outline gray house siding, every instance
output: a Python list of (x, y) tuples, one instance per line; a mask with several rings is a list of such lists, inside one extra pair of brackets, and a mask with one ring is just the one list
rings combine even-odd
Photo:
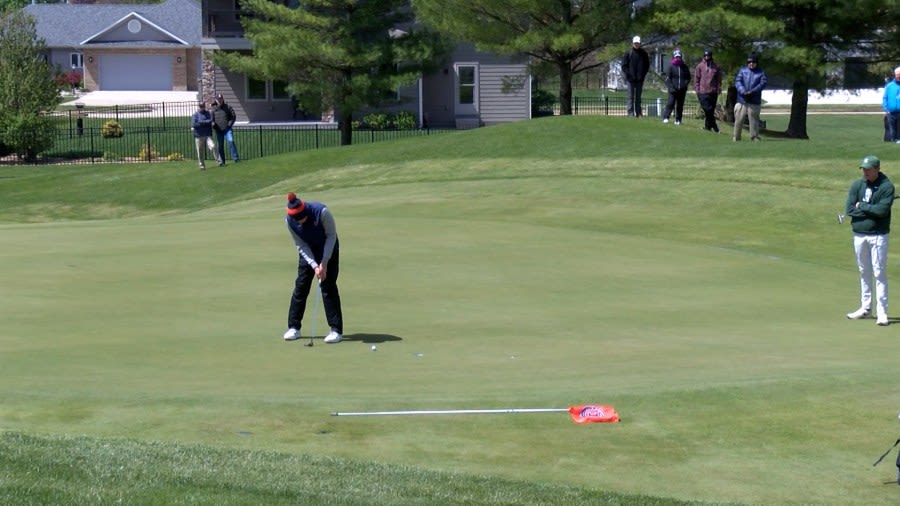
[(479, 84), (479, 109), (481, 122), (486, 125), (515, 121), (530, 118), (530, 76), (521, 65), (481, 65), (480, 69)]

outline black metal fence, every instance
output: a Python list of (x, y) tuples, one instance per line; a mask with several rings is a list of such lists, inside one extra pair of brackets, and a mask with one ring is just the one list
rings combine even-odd
[[(194, 137), (187, 119), (181, 117), (180, 126), (138, 126), (128, 127), (125, 121), (121, 129), (121, 136), (113, 136), (108, 128), (75, 124), (72, 128), (58, 128), (53, 146), (29, 163), (40, 164), (66, 163), (70, 164), (85, 163), (159, 162), (197, 159)], [(233, 131), (235, 141), (241, 160), (247, 160), (284, 153), (340, 146), (340, 132), (334, 123), (311, 124), (255, 125), (236, 125)], [(400, 129), (394, 130), (353, 130), (353, 144), (362, 144), (455, 131), (451, 129)], [(205, 148), (200, 154), (210, 160), (211, 154)], [(229, 151), (225, 148), (226, 158), (230, 159)]]
[[(572, 115), (581, 115), (627, 116), (627, 109), (628, 101), (626, 96), (612, 96), (601, 94), (595, 97), (583, 97), (575, 96), (572, 100)], [(650, 117), (662, 117), (666, 106), (667, 98), (641, 99), (643, 115)], [(695, 96), (687, 95), (685, 105), (685, 111), (693, 111), (700, 108)], [(559, 114), (559, 104), (555, 103), (552, 110), (552, 114)]]

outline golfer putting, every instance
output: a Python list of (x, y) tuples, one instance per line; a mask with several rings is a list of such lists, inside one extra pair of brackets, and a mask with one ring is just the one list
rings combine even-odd
[(321, 293), (321, 300), (330, 329), (323, 341), (330, 344), (342, 341), (343, 326), (341, 302), (336, 282), (339, 274), (339, 243), (334, 219), (327, 207), (319, 202), (303, 201), (292, 192), (287, 195), (287, 202), (285, 221), (298, 252), (298, 270), (288, 312), (288, 328), (283, 337), (285, 341), (294, 341), (301, 337), (301, 327), (311, 286), (315, 277)]

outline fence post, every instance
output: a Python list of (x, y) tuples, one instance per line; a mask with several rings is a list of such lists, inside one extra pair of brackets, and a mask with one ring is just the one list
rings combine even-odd
[(574, 101), (573, 115), (578, 115), (579, 105), (579, 97), (575, 96), (576, 97), (572, 97), (573, 103)]
[(603, 96), (604, 106), (605, 115), (609, 117), (609, 96), (608, 96), (604, 94)]
[(262, 125), (258, 125), (259, 151), (259, 155), (261, 159), (264, 156), (263, 151), (263, 138)]
[(94, 149), (94, 133), (96, 129), (94, 128), (89, 128), (90, 144), (91, 161), (94, 163), (94, 155), (93, 157)]
[(147, 155), (147, 159), (148, 163), (151, 163), (151, 157), (152, 159), (151, 152), (152, 154), (151, 141), (151, 127), (147, 126), (146, 128), (147, 136), (147, 151), (146, 149)]
[(315, 149), (317, 150), (319, 149), (320, 141), (319, 137), (320, 133), (319, 125), (320, 124), (316, 123), (315, 128)]

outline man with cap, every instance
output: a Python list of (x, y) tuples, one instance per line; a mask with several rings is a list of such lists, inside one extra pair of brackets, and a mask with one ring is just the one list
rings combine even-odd
[(236, 114), (234, 110), (230, 105), (226, 103), (223, 95), (219, 92), (213, 105), (212, 115), (213, 119), (213, 128), (216, 134), (216, 141), (221, 165), (225, 164), (225, 145), (227, 142), (232, 160), (236, 163), (240, 160), (234, 140), (233, 133), (233, 127), (236, 121)]
[(331, 329), (324, 339), (325, 343), (339, 343), (342, 339), (343, 327), (341, 301), (337, 285), (339, 270), (339, 243), (334, 219), (328, 208), (320, 202), (303, 201), (292, 192), (287, 195), (288, 200), (285, 219), (290, 234), (299, 254), (298, 272), (290, 303), (288, 317), (288, 328), (283, 337), (285, 341), (292, 341), (299, 338), (302, 321), (313, 278), (318, 282), (327, 321)]
[(715, 110), (718, 97), (721, 91), (722, 75), (720, 67), (714, 62), (712, 51), (706, 48), (703, 54), (703, 60), (696, 66), (694, 76), (694, 89), (697, 94), (698, 100), (705, 117), (704, 130), (720, 133), (715, 116)]
[(747, 65), (739, 70), (735, 78), (735, 85), (738, 95), (734, 110), (735, 118), (733, 140), (740, 141), (744, 121), (749, 115), (749, 128), (752, 141), (759, 141), (759, 129), (762, 91), (767, 86), (767, 76), (759, 67), (757, 54), (750, 54), (747, 59)]
[(845, 205), (845, 215), (851, 218), (855, 256), (860, 276), (861, 296), (860, 308), (846, 315), (848, 319), (862, 319), (871, 315), (872, 310), (873, 280), (875, 296), (876, 322), (879, 326), (889, 325), (888, 312), (888, 281), (887, 274), (888, 240), (891, 218), (891, 210), (894, 199), (894, 185), (880, 170), (880, 160), (875, 156), (865, 156), (861, 162), (862, 177), (854, 181), (849, 189)]
[(632, 47), (626, 52), (622, 61), (622, 69), (628, 84), (628, 99), (627, 112), (628, 116), (642, 117), (641, 99), (644, 80), (650, 68), (650, 62), (648, 53), (641, 46), (641, 38), (635, 34), (632, 40)]
[(195, 145), (198, 163), (201, 171), (205, 170), (205, 164), (204, 147), (212, 152), (216, 160), (220, 165), (223, 163), (219, 156), (212, 138), (212, 127), (213, 119), (211, 113), (207, 110), (205, 102), (200, 101), (197, 110), (192, 116), (192, 129), (195, 139)]

